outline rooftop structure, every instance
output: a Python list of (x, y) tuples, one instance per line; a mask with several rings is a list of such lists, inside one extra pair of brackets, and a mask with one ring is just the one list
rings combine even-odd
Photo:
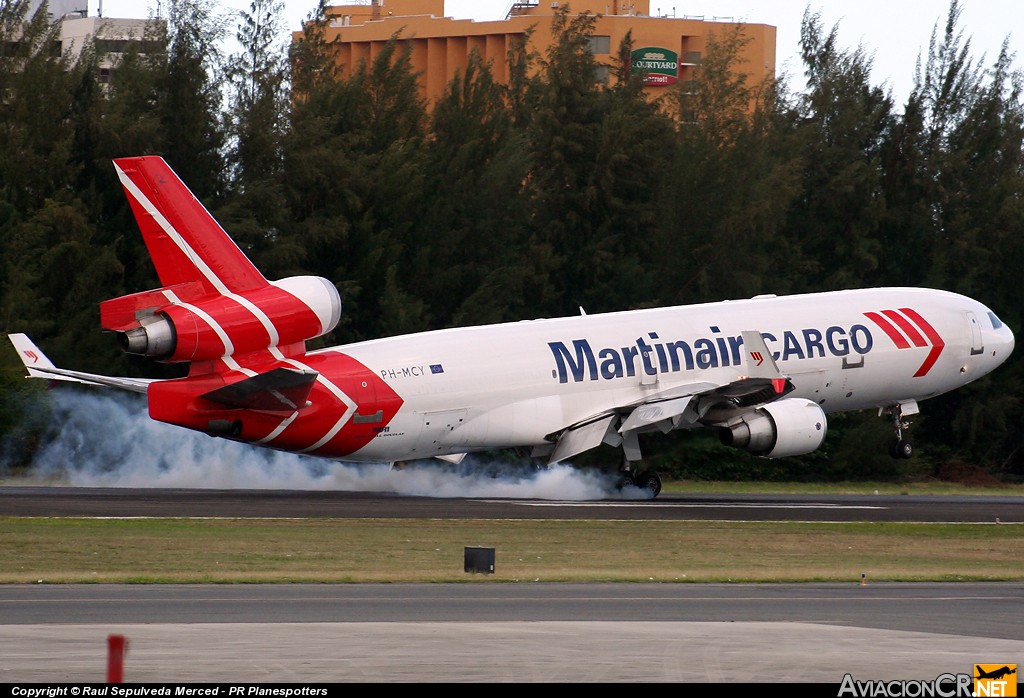
[[(542, 53), (553, 41), (552, 20), (561, 3), (556, 0), (521, 0), (510, 3), (505, 20), (480, 22), (444, 16), (444, 0), (372, 0), (368, 2), (327, 7), (326, 41), (338, 43), (338, 62), (346, 73), (364, 61), (371, 62), (394, 35), (412, 43), (412, 67), (421, 74), (421, 90), (429, 102), (437, 101), (457, 71), (463, 71), (474, 48), (485, 61), (491, 61), (495, 78), (502, 83), (508, 78), (507, 51), (526, 36), (531, 28), (530, 48)], [(646, 87), (652, 95), (675, 83), (691, 79), (712, 34), (738, 28), (748, 40), (742, 52), (743, 70), (755, 81), (776, 74), (776, 29), (772, 25), (739, 23), (729, 19), (651, 15), (651, 0), (570, 0), (570, 14), (590, 13), (597, 16), (591, 48), (602, 70), (600, 77), (606, 77), (616, 51), (628, 31), (633, 39), (633, 66), (646, 71)], [(293, 38), (301, 39), (300, 31)]]

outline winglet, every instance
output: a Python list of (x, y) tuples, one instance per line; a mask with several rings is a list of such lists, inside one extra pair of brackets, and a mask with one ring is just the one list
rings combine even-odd
[(771, 380), (775, 392), (781, 394), (786, 388), (786, 378), (781, 372), (766, 344), (762, 335), (759, 331), (749, 330), (741, 332), (746, 358), (746, 364), (747, 376), (753, 378), (763, 378)]

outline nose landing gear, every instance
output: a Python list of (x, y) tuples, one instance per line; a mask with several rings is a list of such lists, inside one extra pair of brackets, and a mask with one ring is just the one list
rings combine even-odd
[(890, 455), (897, 459), (910, 459), (914, 453), (914, 446), (909, 437), (904, 438), (904, 430), (909, 429), (910, 423), (904, 420), (905, 415), (918, 413), (916, 402), (912, 403), (897, 403), (890, 408), (895, 434), (895, 439), (890, 448)]

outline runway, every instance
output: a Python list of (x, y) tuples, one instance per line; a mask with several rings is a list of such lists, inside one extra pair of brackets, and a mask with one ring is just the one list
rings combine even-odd
[(1024, 523), (1024, 497), (985, 497), (850, 495), (741, 495), (663, 494), (653, 500), (556, 501), (531, 499), (420, 497), (371, 492), (272, 490), (158, 489), (97, 487), (93, 488), (13, 486), (0, 488), (0, 516), (214, 517), (263, 518), (387, 518), (516, 519), (826, 521)]
[(974, 663), (1016, 663), (1024, 659), (1024, 630), (1016, 620), (1024, 598), (1024, 584), (714, 585), (446, 584), (442, 585), (20, 586), (2, 588), (0, 639), (0, 682), (96, 682), (104, 680), (106, 637), (113, 633), (126, 635), (130, 648), (125, 667), (125, 681), (166, 683), (343, 682), (807, 682), (839, 684), (847, 672), (859, 680), (931, 680), (944, 673), (971, 673)]
[[(932, 680), (944, 673), (971, 673), (974, 663), (1021, 663), (1024, 659), (1024, 627), (1017, 620), (1024, 603), (1024, 583), (830, 584), (464, 584), (305, 585), (13, 585), (0, 587), (0, 682), (103, 682), (108, 634), (128, 637), (125, 681), (162, 683), (347, 682), (807, 682), (839, 684), (847, 673), (857, 680)], [(1024, 503), (1014, 498), (667, 496), (653, 501), (576, 503), (502, 500), (450, 500), (355, 493), (33, 488), (0, 488), (3, 516), (253, 516), (565, 518), (823, 520), (1021, 521)]]

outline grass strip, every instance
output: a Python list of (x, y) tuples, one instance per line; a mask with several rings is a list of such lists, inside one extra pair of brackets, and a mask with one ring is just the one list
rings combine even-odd
[[(862, 573), (868, 580), (915, 581), (1024, 580), (1024, 527), (1008, 524), (821, 523), (337, 519), (121, 519), (0, 517), (0, 583), (168, 583), (379, 582), (753, 582), (860, 581)], [(465, 546), (493, 547), (497, 553), (494, 575), (464, 573)]]

